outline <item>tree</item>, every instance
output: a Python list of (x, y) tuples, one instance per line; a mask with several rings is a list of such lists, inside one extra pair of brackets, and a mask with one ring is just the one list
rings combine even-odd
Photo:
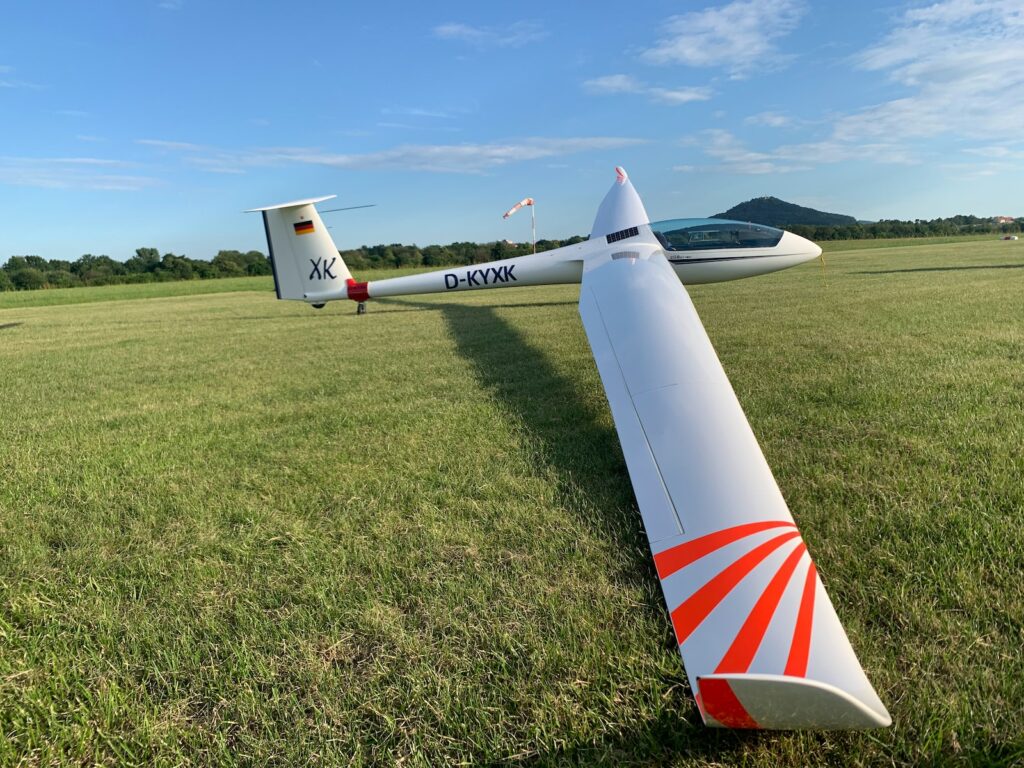
[(220, 250), (212, 260), (212, 263), (216, 268), (218, 275), (223, 277), (242, 276), (246, 274), (242, 253), (236, 250)]
[(46, 273), (45, 278), (47, 287), (56, 288), (63, 288), (81, 285), (80, 279), (69, 271), (70, 270), (53, 270)]
[(160, 270), (179, 280), (186, 280), (194, 278), (194, 271), (189, 259), (186, 257), (180, 257), (170, 253), (165, 253), (160, 264)]
[(441, 266), (456, 263), (454, 256), (447, 248), (436, 245), (431, 245), (423, 249), (422, 258), (423, 265), (432, 267), (437, 266)]
[(113, 283), (112, 276), (127, 274), (126, 268), (123, 263), (116, 261), (105, 255), (96, 256), (91, 254), (85, 254), (71, 264), (71, 271), (80, 277), (83, 283), (99, 285)]
[(251, 250), (242, 255), (242, 261), (247, 275), (252, 276), (271, 275), (272, 271), (270, 263), (266, 256), (259, 251)]
[(156, 248), (138, 248), (133, 256), (124, 263), (127, 271), (134, 273), (154, 272), (160, 263), (160, 254)]
[(489, 260), (495, 261), (505, 259), (510, 257), (513, 255), (511, 251), (513, 247), (507, 242), (503, 240), (499, 240), (494, 243), (491, 248)]
[(11, 281), (18, 290), (32, 290), (42, 288), (46, 282), (45, 274), (40, 270), (29, 267), (25, 267), (14, 272), (11, 276)]
[(13, 273), (29, 266), (24, 256), (11, 256), (6, 263), (3, 268), (9, 274), (13, 274)]

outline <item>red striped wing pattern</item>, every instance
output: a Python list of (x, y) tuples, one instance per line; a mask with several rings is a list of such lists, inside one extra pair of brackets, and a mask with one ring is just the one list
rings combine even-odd
[[(720, 674), (748, 672), (790, 583), (797, 579), (800, 591), (799, 606), (789, 637), (788, 653), (777, 661), (777, 669), (759, 671), (798, 677), (806, 676), (812, 635), (817, 577), (816, 569), (793, 522), (780, 520), (747, 523), (716, 531), (668, 548), (656, 554), (654, 560), (660, 579), (664, 581), (712, 553), (752, 537), (756, 540), (696, 588), (670, 611), (677, 641), (682, 648), (696, 629), (723, 603), (727, 596), (775, 552), (788, 552), (768, 578), (758, 572), (759, 595), (731, 638), (720, 638), (724, 652), (711, 673)], [(701, 682), (697, 700), (702, 712), (729, 727), (750, 728), (759, 726), (746, 712), (725, 679), (706, 679)]]

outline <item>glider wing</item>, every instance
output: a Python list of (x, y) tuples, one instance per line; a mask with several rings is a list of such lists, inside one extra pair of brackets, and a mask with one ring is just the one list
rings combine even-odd
[(685, 288), (659, 251), (620, 253), (583, 273), (580, 312), (612, 412), (685, 667), (703, 719), (708, 725), (738, 728), (867, 728), (887, 726), (891, 719), (860, 666), (753, 433)]

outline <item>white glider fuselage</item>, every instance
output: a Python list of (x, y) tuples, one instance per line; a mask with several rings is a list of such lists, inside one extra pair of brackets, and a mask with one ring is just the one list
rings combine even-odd
[[(704, 249), (701, 240), (686, 242), (685, 247), (673, 248), (659, 229), (664, 223), (646, 224), (624, 229), (630, 235), (608, 242), (615, 233), (541, 253), (485, 263), (453, 267), (431, 272), (351, 285), (323, 291), (309, 290), (301, 298), (314, 304), (349, 298), (360, 300), (393, 296), (527, 286), (580, 283), (586, 263), (618, 258), (649, 258), (658, 252), (664, 256), (684, 285), (722, 282), (774, 272), (817, 258), (822, 251), (815, 243), (789, 232), (723, 220), (681, 219), (666, 223), (676, 226), (671, 232), (678, 237), (710, 234), (720, 239)], [(735, 235), (752, 231), (767, 234), (778, 241), (770, 246), (747, 246)]]
[(255, 209), (263, 214), (278, 298), (304, 301), (317, 307), (334, 300), (358, 300), (405, 295), (581, 282), (586, 271), (611, 259), (628, 258), (647, 259), (664, 257), (684, 285), (728, 281), (782, 270), (820, 256), (821, 250), (815, 243), (783, 230), (751, 223), (718, 219), (680, 219), (651, 222), (640, 198), (622, 169), (617, 169), (617, 180), (598, 208), (588, 241), (536, 254), (375, 281), (358, 282), (350, 274), (314, 205), (330, 198), (315, 198)]

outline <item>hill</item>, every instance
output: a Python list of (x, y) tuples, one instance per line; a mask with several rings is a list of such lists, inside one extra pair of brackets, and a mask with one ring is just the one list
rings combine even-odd
[(722, 213), (713, 214), (713, 218), (733, 219), (758, 223), (784, 228), (794, 225), (833, 226), (855, 225), (857, 220), (851, 216), (825, 212), (793, 204), (771, 196), (766, 196), (753, 199), (739, 204)]

